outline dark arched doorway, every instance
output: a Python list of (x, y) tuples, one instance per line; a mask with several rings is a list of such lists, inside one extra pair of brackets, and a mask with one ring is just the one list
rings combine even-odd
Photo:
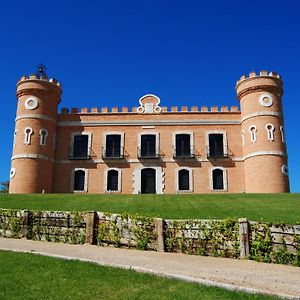
[(144, 194), (156, 194), (156, 170), (151, 168), (146, 168), (141, 170), (141, 193)]

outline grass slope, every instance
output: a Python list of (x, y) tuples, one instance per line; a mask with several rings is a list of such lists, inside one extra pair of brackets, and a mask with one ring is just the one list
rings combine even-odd
[(300, 223), (300, 194), (213, 194), (169, 195), (110, 195), (106, 194), (102, 195), (78, 194), (36, 194), (34, 195), (0, 195), (0, 208), (9, 208), (41, 210), (73, 210), (86, 211), (91, 210), (108, 212), (138, 214), (146, 216), (151, 216), (176, 219), (222, 219), (230, 217), (245, 217), (253, 221), (259, 221), (280, 222), (290, 224)]
[(0, 277), (0, 299), (82, 299), (146, 299), (200, 299), (205, 300), (212, 299), (216, 300), (237, 299), (278, 299), (278, 298), (259, 295), (253, 295), (237, 292), (228, 291), (218, 288), (205, 286), (176, 280), (172, 280), (126, 270), (99, 266), (94, 264), (75, 261), (69, 261), (30, 254), (0, 251), (0, 264), (1, 268)]

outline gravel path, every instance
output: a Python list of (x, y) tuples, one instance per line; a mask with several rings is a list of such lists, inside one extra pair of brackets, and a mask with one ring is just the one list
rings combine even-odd
[(236, 260), (230, 259), (187, 255), (183, 254), (165, 253), (160, 253), (148, 251), (141, 251), (89, 245), (75, 245), (27, 240), (9, 239), (0, 238), (0, 249), (35, 253), (55, 257), (60, 257), (66, 259), (71, 259), (94, 262), (101, 265), (110, 266), (114, 266), (158, 275), (211, 285), (217, 286), (233, 290), (239, 290), (254, 293), (262, 293), (270, 295), (278, 295), (285, 298), (294, 299), (300, 299), (300, 268), (290, 266), (260, 263), (247, 260)]

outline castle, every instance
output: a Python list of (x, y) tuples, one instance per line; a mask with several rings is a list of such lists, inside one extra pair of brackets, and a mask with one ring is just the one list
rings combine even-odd
[(139, 106), (131, 109), (124, 107), (120, 109), (114, 107), (110, 110), (106, 107), (101, 108), (63, 109), (58, 113), (57, 108), (61, 99), (62, 89), (60, 83), (53, 79), (49, 80), (44, 72), (21, 78), (17, 85), (17, 94), (18, 104), (15, 122), (14, 143), (10, 176), (10, 193), (121, 193), (128, 194), (149, 193), (156, 194), (228, 192), (233, 193), (272, 193), (289, 192), (289, 184), (281, 98), (283, 93), (282, 81), (279, 75), (274, 72), (261, 71), (258, 75), (254, 71), (247, 76), (242, 76), (237, 82), (236, 87), (237, 97), (240, 103), (240, 112), (237, 106), (227, 107), (194, 107), (168, 108), (160, 105), (160, 100), (157, 96), (149, 94), (139, 99)]

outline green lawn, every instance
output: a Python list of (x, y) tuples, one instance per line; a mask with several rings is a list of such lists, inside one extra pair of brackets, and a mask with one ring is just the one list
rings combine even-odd
[(221, 300), (232, 299), (278, 299), (278, 298), (259, 295), (254, 295), (237, 292), (228, 291), (223, 289), (185, 282), (177, 280), (173, 280), (127, 270), (99, 266), (95, 264), (76, 261), (70, 261), (31, 254), (19, 253), (4, 251), (0, 251), (0, 264), (1, 268), (0, 277), (0, 299), (103, 299), (170, 299), (205, 299)]
[(73, 210), (86, 211), (91, 210), (109, 212), (138, 214), (146, 216), (151, 216), (176, 219), (222, 219), (230, 217), (244, 217), (254, 221), (261, 221), (280, 222), (290, 224), (300, 223), (300, 194), (220, 194), (214, 195), (210, 194), (174, 195), (90, 195), (56, 194), (14, 195), (2, 195), (0, 197), (0, 208), (8, 208), (52, 210)]

